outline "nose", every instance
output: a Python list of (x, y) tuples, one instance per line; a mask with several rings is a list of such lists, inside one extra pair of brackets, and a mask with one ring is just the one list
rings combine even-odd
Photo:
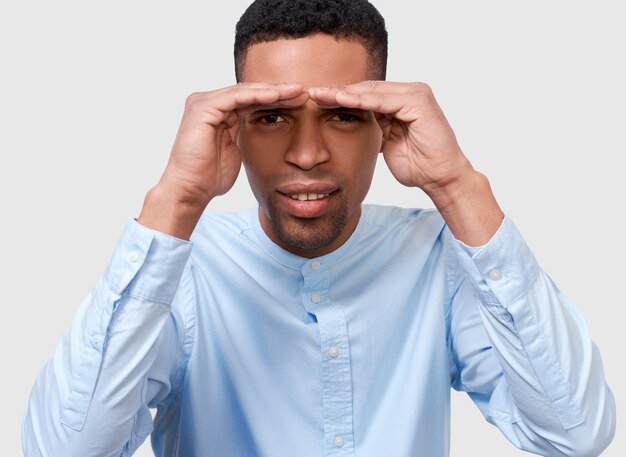
[(309, 170), (320, 164), (330, 160), (330, 154), (324, 144), (319, 127), (316, 120), (312, 119), (304, 119), (299, 122), (295, 128), (292, 135), (287, 149), (284, 155), (285, 162), (292, 164), (303, 170)]

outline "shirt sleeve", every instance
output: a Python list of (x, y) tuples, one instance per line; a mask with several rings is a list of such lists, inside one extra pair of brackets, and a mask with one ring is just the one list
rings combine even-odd
[(467, 392), (489, 422), (497, 426), (508, 439), (518, 448), (542, 455), (557, 456), (596, 456), (611, 442), (615, 429), (615, 402), (612, 392), (606, 383), (600, 354), (597, 347), (591, 340), (583, 318), (546, 272), (542, 269), (511, 219), (505, 215), (500, 227), (487, 244), (479, 247), (469, 247), (453, 236), (448, 227), (444, 228), (448, 257), (449, 314), (452, 385), (455, 389)]
[(169, 402), (175, 399), (189, 353), (194, 311), (194, 289), (188, 261), (193, 243), (146, 228), (133, 219), (126, 226), (102, 277), (82, 302), (70, 328), (56, 347), (53, 355), (40, 372), (32, 389), (28, 407), (22, 425), (22, 445), (25, 456), (130, 456), (152, 430), (152, 419), (148, 408)]

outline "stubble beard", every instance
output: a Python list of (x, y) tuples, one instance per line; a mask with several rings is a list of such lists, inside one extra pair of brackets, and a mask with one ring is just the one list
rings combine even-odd
[(268, 198), (267, 203), (267, 216), (274, 232), (283, 243), (292, 248), (312, 250), (326, 247), (338, 238), (347, 224), (348, 216), (347, 204), (341, 192), (334, 197), (339, 199), (339, 205), (328, 213), (322, 216), (313, 218), (300, 218), (285, 213), (280, 210), (274, 198)]

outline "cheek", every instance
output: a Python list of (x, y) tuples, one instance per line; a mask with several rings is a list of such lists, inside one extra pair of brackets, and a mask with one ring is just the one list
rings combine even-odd
[(343, 132), (328, 132), (325, 136), (325, 144), (331, 150), (332, 160), (334, 164), (333, 168), (344, 176), (345, 196), (350, 213), (363, 202), (370, 188), (382, 140), (382, 133), (376, 123), (373, 127), (349, 133)]
[(380, 151), (382, 143), (383, 133), (377, 122), (373, 121), (350, 128), (331, 128), (325, 129), (324, 137), (328, 139), (329, 144), (340, 145), (345, 149), (358, 150), (362, 152), (357, 156), (365, 161), (371, 159)]
[(350, 176), (351, 181), (358, 185), (361, 180), (364, 186), (369, 187), (380, 150), (382, 142), (382, 132), (378, 124), (370, 125), (353, 132), (346, 132), (330, 131), (326, 136), (326, 144), (331, 150), (334, 160), (341, 163), (341, 167), (345, 174)]
[(276, 162), (282, 160), (283, 152), (286, 142), (285, 135), (274, 135), (260, 134), (244, 124), (240, 129), (237, 141), (238, 147), (241, 153), (243, 163), (251, 186), (256, 187), (262, 185), (276, 167)]
[(278, 129), (272, 132), (259, 132), (252, 128), (242, 128), (237, 143), (241, 153), (244, 165), (251, 166), (255, 168), (266, 168), (270, 169), (277, 166), (277, 162), (282, 162), (286, 150), (289, 148), (290, 136), (287, 129)]

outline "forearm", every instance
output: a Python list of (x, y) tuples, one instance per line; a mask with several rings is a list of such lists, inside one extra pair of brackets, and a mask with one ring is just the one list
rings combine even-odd
[(143, 318), (140, 324), (141, 331), (129, 332), (107, 337), (107, 346), (102, 354), (79, 354), (95, 351), (91, 342), (85, 343), (81, 341), (86, 335), (84, 328), (86, 319), (85, 314), (96, 313), (96, 309), (88, 304), (81, 310), (70, 330), (56, 348), (53, 358), (43, 368), (32, 391), (23, 427), (24, 456), (120, 456), (131, 438), (136, 415), (147, 409), (142, 393), (148, 371), (154, 362), (156, 354), (154, 346), (167, 318), (167, 311), (159, 304), (126, 299), (119, 306), (126, 308), (141, 306)]
[[(451, 244), (466, 280), (453, 299), (454, 316), (457, 340), (469, 342), (470, 348), (458, 347), (457, 352), (462, 353), (460, 365), (474, 366), (481, 365), (481, 369), (472, 368), (473, 378), (464, 380), (462, 389), (471, 391), (483, 384), (481, 391), (492, 389), (489, 396), (484, 396), (483, 412), (520, 448), (544, 455), (588, 456), (597, 454), (608, 445), (614, 432), (614, 399), (606, 383), (599, 351), (591, 340), (582, 316), (542, 269), (510, 219), (506, 218), (496, 234), (480, 252), (472, 258), (457, 241)], [(489, 363), (487, 355), (491, 352), (495, 357), (497, 364)], [(467, 322), (475, 322), (479, 323), (468, 332)], [(489, 341), (482, 342), (485, 332)], [(485, 382), (492, 370), (491, 381)], [(498, 376), (496, 369), (504, 375)]]
[[(174, 366), (179, 362), (173, 349), (157, 351), (157, 343), (165, 336), (168, 346), (176, 347), (176, 336), (184, 333), (184, 329), (169, 328), (174, 320), (170, 319), (171, 307), (184, 266), (189, 254), (190, 244), (161, 234), (155, 235), (132, 220), (127, 227), (102, 278), (81, 304), (70, 329), (56, 347), (53, 357), (42, 369), (33, 388), (23, 426), (23, 443), (25, 456), (49, 455), (54, 456), (122, 455), (122, 448), (132, 446), (131, 437), (146, 436), (149, 430), (136, 429), (137, 424), (145, 426), (146, 421), (137, 421), (137, 415), (148, 415), (146, 384), (150, 382), (148, 373), (159, 359), (159, 373), (170, 371), (160, 366)], [(170, 384), (166, 377), (155, 384), (166, 386)]]
[(520, 420), (512, 422), (509, 434), (519, 440), (521, 448), (545, 455), (584, 456), (598, 455), (610, 442), (614, 433), (615, 409), (614, 398), (606, 382), (599, 350), (590, 337), (581, 315), (544, 272), (540, 271), (527, 291), (508, 305), (505, 311), (493, 304), (481, 307), (481, 318), (503, 372), (507, 394), (491, 400), (491, 410), (511, 411), (511, 418), (517, 415)]

